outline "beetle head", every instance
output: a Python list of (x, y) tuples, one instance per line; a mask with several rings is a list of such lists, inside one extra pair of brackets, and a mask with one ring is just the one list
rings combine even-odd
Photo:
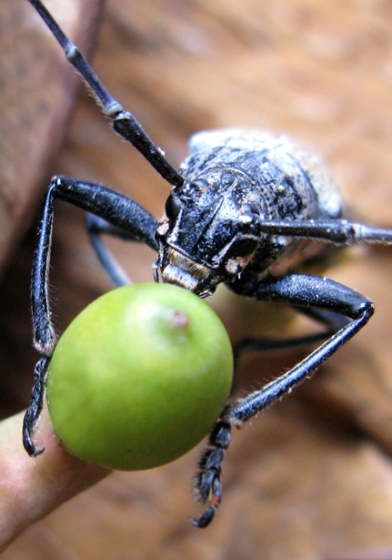
[(223, 281), (229, 282), (238, 277), (251, 260), (258, 246), (260, 239), (260, 217), (259, 206), (252, 198), (252, 190), (249, 186), (249, 179), (236, 170), (209, 170), (207, 177), (202, 176), (191, 182), (185, 180), (182, 186), (174, 188), (166, 201), (165, 212), (156, 231), (159, 244), (159, 255), (154, 267), (155, 279), (181, 286), (201, 296), (206, 296), (213, 293), (217, 284)]

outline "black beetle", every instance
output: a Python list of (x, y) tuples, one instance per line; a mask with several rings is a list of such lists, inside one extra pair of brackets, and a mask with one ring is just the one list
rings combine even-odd
[[(352, 289), (327, 278), (301, 273), (301, 266), (326, 259), (335, 248), (364, 243), (392, 244), (392, 231), (353, 223), (343, 217), (341, 196), (318, 157), (293, 144), (287, 139), (252, 130), (234, 129), (201, 132), (190, 139), (191, 154), (176, 171), (146, 134), (136, 118), (112, 98), (79, 50), (70, 42), (40, 0), (29, 0), (59, 42), (69, 61), (80, 73), (118, 134), (133, 145), (172, 187), (162, 220), (158, 221), (135, 201), (102, 185), (63, 176), (54, 176), (48, 189), (41, 216), (32, 274), (32, 305), (35, 346), (42, 356), (36, 367), (31, 403), (25, 417), (23, 438), (26, 451), (33, 456), (40, 453), (31, 440), (43, 406), (45, 377), (56, 339), (51, 321), (48, 293), (48, 274), (55, 198), (66, 201), (88, 211), (87, 227), (93, 246), (103, 266), (116, 285), (124, 284), (124, 277), (100, 238), (103, 233), (126, 240), (143, 242), (159, 253), (153, 268), (155, 280), (179, 285), (203, 297), (211, 295), (219, 283), (224, 283), (237, 294), (263, 301), (284, 302), (325, 326), (325, 332), (274, 342), (273, 348), (326, 340), (296, 366), (261, 389), (231, 403), (225, 407), (209, 438), (209, 446), (201, 458), (194, 484), (196, 500), (209, 504), (205, 512), (193, 523), (202, 528), (209, 524), (221, 499), (221, 470), (223, 458), (231, 440), (231, 425), (239, 426), (311, 376), (318, 367), (361, 329), (373, 314), (373, 302)], [(245, 339), (236, 349), (264, 349), (269, 346), (262, 340)]]

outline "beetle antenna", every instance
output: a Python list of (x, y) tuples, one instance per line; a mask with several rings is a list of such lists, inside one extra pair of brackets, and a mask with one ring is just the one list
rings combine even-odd
[(62, 48), (68, 61), (72, 64), (92, 91), (98, 103), (102, 108), (105, 115), (111, 120), (113, 128), (126, 140), (132, 144), (161, 175), (164, 179), (174, 186), (181, 186), (184, 181), (183, 177), (172, 167), (166, 159), (163, 151), (152, 142), (134, 115), (127, 111), (115, 100), (102, 83), (84, 56), (65, 34), (56, 21), (40, 0), (28, 0), (38, 13)]

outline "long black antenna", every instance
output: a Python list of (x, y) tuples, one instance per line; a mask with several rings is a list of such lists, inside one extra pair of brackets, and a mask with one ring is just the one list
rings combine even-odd
[(102, 83), (82, 53), (68, 38), (50, 13), (40, 0), (28, 0), (38, 13), (62, 48), (68, 61), (72, 64), (90, 88), (106, 116), (111, 120), (114, 130), (135, 147), (162, 176), (165, 180), (174, 186), (181, 186), (184, 180), (169, 163), (164, 156), (163, 151), (155, 145), (145, 132), (141, 125), (131, 112), (125, 111), (121, 105), (114, 99)]

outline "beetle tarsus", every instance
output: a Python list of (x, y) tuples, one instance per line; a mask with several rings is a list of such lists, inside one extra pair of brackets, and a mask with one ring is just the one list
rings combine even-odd
[(191, 518), (190, 519), (191, 524), (199, 528), (204, 528), (208, 526), (210, 524), (214, 517), (215, 513), (215, 509), (213, 506), (209, 506), (207, 510), (198, 518), (197, 519)]
[(30, 404), (24, 417), (23, 426), (23, 444), (25, 449), (30, 456), (35, 457), (41, 454), (46, 448), (37, 449), (33, 441), (33, 434), (37, 431), (42, 413), (43, 409), (45, 394), (45, 380), (50, 358), (44, 357), (37, 362), (34, 372), (35, 376), (33, 388), (31, 394)]
[[(222, 419), (217, 422), (210, 434), (208, 443), (208, 447), (203, 453), (198, 463), (198, 472), (195, 477), (194, 482), (194, 497), (197, 502), (203, 504), (208, 501), (209, 505), (206, 511), (197, 519), (191, 519), (191, 523), (200, 528), (206, 527), (212, 520), (221, 500), (222, 494), (222, 482), (221, 477), (222, 465), (225, 453), (231, 442), (231, 425), (226, 421)], [(223, 418), (225, 411), (229, 408), (226, 407), (222, 416)]]

